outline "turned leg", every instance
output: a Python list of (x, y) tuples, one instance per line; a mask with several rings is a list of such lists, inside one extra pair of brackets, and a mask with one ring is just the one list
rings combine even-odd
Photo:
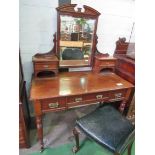
[(36, 118), (36, 122), (38, 137), (38, 139), (41, 145), (41, 149), (40, 151), (41, 153), (44, 149), (43, 138), (43, 130), (42, 117), (43, 113), (42, 112), (41, 104), (40, 100), (35, 100), (33, 106), (34, 104), (34, 109)]
[(42, 152), (44, 150), (43, 137), (43, 129), (42, 120), (42, 116), (36, 116), (36, 123), (37, 127), (38, 139), (40, 142), (41, 148), (40, 152)]
[(128, 147), (128, 155), (131, 155), (131, 151), (132, 145), (131, 143)]
[(123, 114), (126, 104), (126, 102), (127, 101), (123, 100), (120, 105), (119, 107), (119, 111)]
[(73, 130), (73, 134), (75, 138), (76, 145), (75, 145), (72, 150), (75, 154), (78, 150), (79, 151), (80, 148), (79, 143), (79, 133), (75, 127)]

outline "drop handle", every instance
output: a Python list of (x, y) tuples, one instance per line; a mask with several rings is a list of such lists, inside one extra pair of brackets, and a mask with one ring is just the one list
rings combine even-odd
[(75, 98), (75, 102), (79, 102), (83, 100), (82, 99), (80, 96), (79, 98)]
[(103, 95), (96, 95), (97, 100), (98, 99), (102, 99), (103, 97)]
[(48, 107), (49, 105), (49, 108), (58, 108), (59, 107), (59, 103), (57, 102), (55, 103), (49, 103)]
[(122, 93), (119, 93), (115, 94), (115, 97), (118, 98), (122, 97)]
[(48, 65), (44, 65), (44, 68), (48, 68), (49, 66)]

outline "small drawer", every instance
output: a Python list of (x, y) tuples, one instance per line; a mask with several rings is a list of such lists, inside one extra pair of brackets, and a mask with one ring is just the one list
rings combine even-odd
[(108, 93), (106, 93), (100, 92), (102, 93), (97, 93), (89, 94), (85, 95), (85, 100), (90, 101), (88, 100), (99, 101), (105, 101), (109, 99)]
[(35, 70), (43, 70), (56, 69), (58, 68), (58, 62), (54, 61), (56, 62), (48, 62), (40, 63), (36, 63), (34, 64)]
[(112, 100), (117, 100), (115, 101), (120, 100), (121, 100), (125, 98), (126, 92), (125, 88), (124, 90), (120, 90), (112, 91), (109, 92), (109, 99)]
[(115, 66), (115, 62), (117, 62), (113, 60), (110, 60), (106, 61), (102, 61), (100, 62), (100, 66)]
[(43, 100), (41, 103), (43, 112), (50, 111), (56, 109), (62, 109), (66, 107), (66, 98), (64, 97), (60, 98), (55, 98)]
[(76, 103), (83, 102), (84, 101), (84, 97), (81, 95), (75, 95), (77, 96), (73, 96), (67, 97), (67, 103)]

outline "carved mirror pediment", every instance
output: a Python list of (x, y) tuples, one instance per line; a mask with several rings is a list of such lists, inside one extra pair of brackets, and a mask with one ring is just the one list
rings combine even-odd
[(57, 54), (59, 58), (59, 66), (62, 67), (72, 67), (87, 66), (91, 66), (95, 50), (96, 50), (96, 33), (98, 17), (100, 13), (92, 8), (85, 6), (82, 8), (78, 8), (76, 4), (68, 4), (57, 8), (58, 15), (57, 40)]

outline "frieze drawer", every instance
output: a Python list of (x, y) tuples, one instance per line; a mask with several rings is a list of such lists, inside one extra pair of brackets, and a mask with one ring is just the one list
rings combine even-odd
[(67, 103), (77, 103), (81, 102), (85, 100), (83, 96), (81, 95), (75, 95), (77, 96), (73, 96), (67, 97)]
[(62, 98), (55, 98), (43, 100), (41, 103), (42, 105), (42, 110), (43, 112), (54, 111), (61, 110), (66, 108), (66, 98), (64, 97), (60, 97)]
[(110, 101), (118, 101), (124, 99), (127, 91), (125, 88), (124, 90), (120, 90), (110, 91), (109, 93), (109, 97)]
[(115, 61), (111, 60), (107, 61), (102, 61), (100, 62), (100, 66), (115, 66)]
[(91, 104), (95, 104), (102, 101), (108, 101), (109, 97), (108, 95), (110, 94), (103, 92), (105, 93), (95, 93), (89, 94), (79, 95), (67, 97), (67, 107), (70, 108), (83, 106)]
[(56, 69), (58, 68), (58, 62), (54, 61), (56, 62), (48, 62), (44, 63), (46, 62), (42, 63), (36, 63), (34, 64), (35, 70), (43, 70)]
[(84, 106), (89, 104), (93, 102), (91, 102), (86, 100), (85, 95), (75, 95), (77, 96), (73, 96), (67, 97), (67, 108), (71, 108)]
[(85, 100), (90, 101), (88, 100), (97, 101), (106, 101), (110, 98), (109, 97), (108, 93), (103, 92), (105, 93), (101, 92), (99, 93), (94, 93), (85, 95)]

